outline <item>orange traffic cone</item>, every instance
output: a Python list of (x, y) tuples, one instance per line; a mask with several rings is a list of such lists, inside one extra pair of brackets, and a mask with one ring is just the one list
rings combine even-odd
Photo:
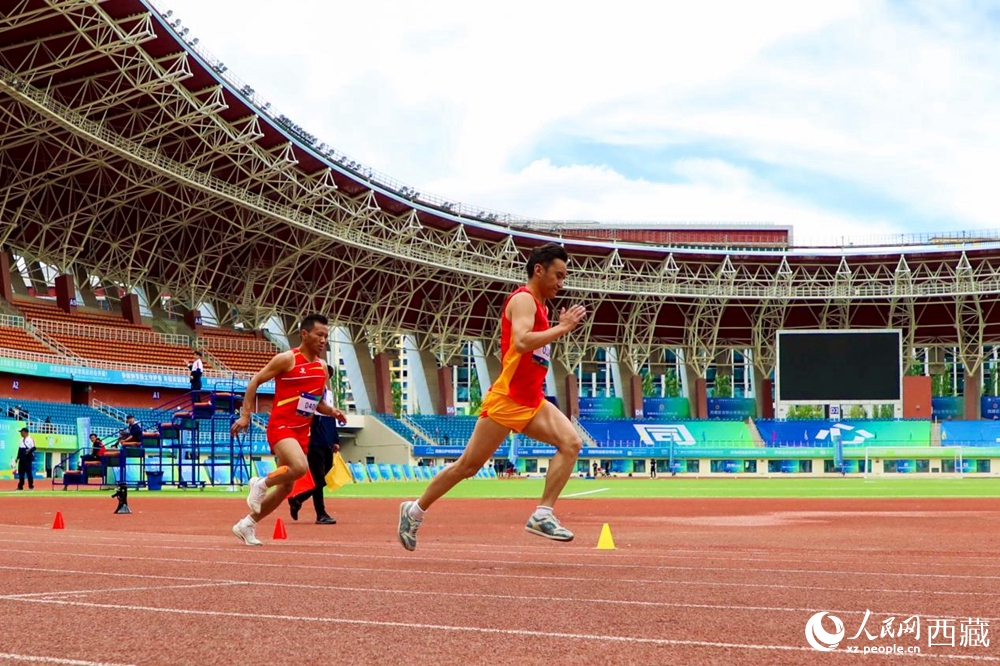
[(51, 529), (58, 530), (65, 529), (64, 519), (60, 511), (56, 511), (55, 518)]
[(273, 540), (287, 540), (287, 533), (281, 518), (278, 518), (276, 523), (274, 532), (273, 536)]

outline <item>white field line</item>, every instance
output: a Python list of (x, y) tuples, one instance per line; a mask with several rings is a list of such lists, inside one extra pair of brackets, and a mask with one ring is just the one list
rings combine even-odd
[(51, 664), (57, 664), (71, 666), (130, 666), (108, 662), (99, 662), (61, 658), (19, 654), (9, 653), (0, 653), (0, 659), (4, 660)]
[(601, 488), (571, 494), (561, 495), (560, 498), (572, 498), (585, 496), (608, 491), (611, 488)]
[[(628, 570), (635, 569), (685, 572), (719, 572), (730, 573), (744, 571), (746, 562), (740, 559), (740, 567), (700, 566), (687, 566), (639, 563), (627, 564), (606, 561), (602, 562), (543, 561), (519, 560), (504, 560), (504, 564), (524, 566), (551, 566), (555, 563), (558, 567), (591, 570)], [(1000, 575), (869, 571), (817, 569), (796, 569), (753, 567), (754, 573), (771, 573), (785, 575), (806, 575), (811, 576), (832, 575), (890, 577), (955, 580), (1000, 581)], [(356, 560), (360, 559), (439, 563), (446, 564), (479, 564), (496, 561), (492, 559), (445, 557), (424, 557), (417, 555), (348, 554), (291, 549), (282, 546), (255, 552), (263, 554), (292, 555)], [(147, 544), (138, 544), (122, 542), (115, 544), (74, 541), (77, 546), (117, 546), (130, 549), (143, 548), (155, 550), (176, 550), (232, 553), (233, 547), (178, 546)], [(37, 541), (15, 540), (5, 540), (6, 543), (37, 543)]]
[[(338, 585), (325, 585), (249, 580), (232, 580), (220, 581), (212, 578), (196, 579), (150, 574), (40, 568), (10, 567), (0, 566), (0, 570), (34, 571), (42, 573), (59, 573), (76, 576), (82, 575), (120, 577), (161, 580), (203, 580), (205, 585), (184, 585), (81, 590), (70, 592), (79, 595), (129, 591), (176, 589), (191, 587), (256, 586), (323, 591), (358, 592), (366, 595), (377, 594), (439, 597), (470, 598), (503, 601), (528, 601), (546, 603), (586, 604), (665, 608), (803, 613), (817, 613), (817, 607), (757, 606), (736, 605), (732, 603), (712, 604), (581, 597), (565, 597), (485, 593), (481, 592), (460, 592)], [(916, 615), (932, 615), (938, 619), (961, 620), (972, 617), (990, 621), (1000, 621), (1000, 617), (985, 617), (978, 613), (964, 613), (953, 616), (911, 611), (870, 611), (873, 616), (909, 617)], [(14, 600), (30, 597), (52, 597), (69, 592), (55, 591), (40, 593), (0, 596), (0, 600)], [(830, 608), (826, 612), (842, 615), (862, 615), (864, 611)]]
[[(75, 553), (52, 553), (47, 551), (4, 549), (8, 552), (46, 556), (50, 559), (59, 554), (74, 558), (85, 558), (121, 561), (126, 560), (223, 566), (256, 567), (271, 569), (294, 569), (298, 570), (339, 571), (347, 573), (371, 573), (401, 575), (460, 577), (480, 579), (496, 579), (579, 582), (593, 583), (594, 576), (571, 576), (508, 574), (487, 572), (443, 571), (420, 569), (396, 569), (388, 570), (384, 567), (337, 566), (328, 564), (314, 565), (225, 560), (191, 559), (169, 557), (136, 556)], [(786, 584), (723, 582), (698, 580), (687, 578), (673, 579), (661, 577), (640, 579), (617, 578), (612, 581), (617, 584), (674, 585), (680, 583), (728, 588), (775, 589), (844, 592), (844, 586), (828, 587), (813, 585), (790, 585)], [(970, 591), (851, 587), (852, 592), (914, 594), (922, 595), (987, 597), (996, 599), (997, 594), (993, 591)]]
[[(602, 634), (592, 634), (497, 628), (474, 626), (367, 620), (347, 618), (284, 615), (278, 614), (218, 611), (118, 604), (102, 604), (77, 601), (38, 599), (17, 599), (23, 603), (30, 603), (124, 611), (195, 616), (238, 618), (244, 620), (265, 620), (312, 624), (323, 624), (462, 633), (502, 636), (513, 636), (589, 642), (682, 647), (696, 647), (779, 652), (804, 652), (815, 654), (814, 648), (797, 646), (749, 644)], [(1000, 657), (974, 655), (936, 654), (893, 655), (901, 657), (960, 659), (975, 661), (1000, 661)], [(845, 651), (835, 651), (828, 654), (852, 654)]]

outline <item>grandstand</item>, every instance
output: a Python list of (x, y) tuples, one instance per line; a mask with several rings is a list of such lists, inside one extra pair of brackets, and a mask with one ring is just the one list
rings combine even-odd
[(281, 351), (273, 343), (249, 333), (210, 327), (201, 327), (198, 332), (197, 345), (220, 362), (226, 369), (254, 374), (265, 366), (275, 354)]
[(121, 317), (106, 313), (79, 310), (70, 315), (49, 302), (16, 299), (13, 304), (27, 319), (42, 338), (49, 340), (78, 357), (92, 360), (174, 368), (183, 367), (193, 356), (186, 336), (162, 336), (146, 326), (129, 323)]
[(53, 351), (31, 336), (23, 326), (23, 319), (18, 317), (6, 317), (0, 320), (15, 325), (0, 325), (0, 349), (24, 352), (42, 355), (53, 355)]

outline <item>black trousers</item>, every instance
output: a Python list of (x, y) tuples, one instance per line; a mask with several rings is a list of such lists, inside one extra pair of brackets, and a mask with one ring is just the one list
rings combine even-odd
[(33, 488), (34, 482), (32, 466), (32, 461), (28, 459), (18, 459), (18, 474), (19, 478), (18, 489), (23, 489), (26, 477), (28, 482), (29, 488)]
[(307, 456), (310, 472), (313, 477), (315, 488), (295, 496), (296, 501), (303, 503), (312, 497), (314, 507), (316, 512), (317, 518), (326, 515), (323, 493), (323, 489), (326, 483), (325, 478), (333, 466), (333, 447), (315, 446), (310, 445)]

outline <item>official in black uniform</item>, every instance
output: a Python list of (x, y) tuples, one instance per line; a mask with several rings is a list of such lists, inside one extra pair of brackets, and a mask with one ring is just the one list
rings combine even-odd
[(291, 518), (297, 521), (299, 512), (305, 502), (312, 497), (316, 515), (316, 524), (336, 525), (336, 520), (327, 513), (324, 502), (323, 489), (326, 484), (325, 478), (333, 466), (333, 457), (335, 452), (339, 451), (339, 437), (336, 418), (315, 413), (312, 422), (307, 457), (311, 474), (315, 483), (315, 488), (288, 498)]
[(25, 481), (27, 477), (29, 490), (34, 488), (34, 482), (33, 465), (36, 448), (35, 442), (29, 434), (28, 428), (22, 428), (20, 431), (21, 439), (17, 453), (17, 457), (19, 482), (16, 490), (23, 490)]

